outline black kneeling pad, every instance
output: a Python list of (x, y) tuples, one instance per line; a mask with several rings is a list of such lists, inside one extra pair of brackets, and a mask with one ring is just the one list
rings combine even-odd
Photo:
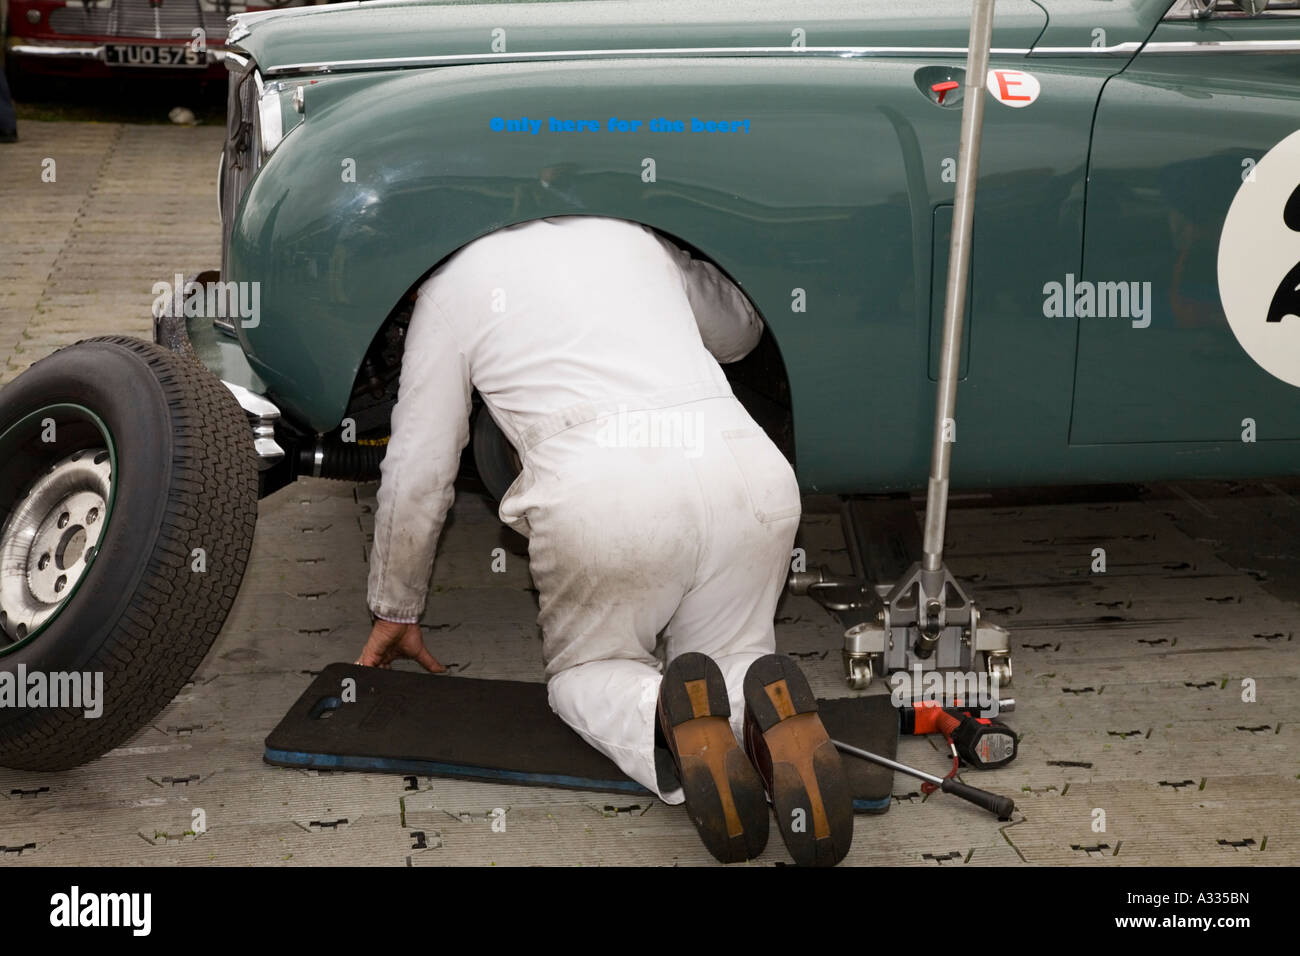
[[(336, 663), (322, 671), (266, 739), (265, 761), (278, 766), (464, 778), (501, 783), (645, 794), (645, 788), (625, 776), (611, 760), (588, 745), (550, 710), (544, 683), (438, 676)], [(818, 701), (822, 720), (832, 738), (893, 759), (897, 750), (898, 716), (887, 695)], [(858, 812), (883, 812), (889, 808), (893, 772), (850, 756), (843, 757)], [(355, 702), (344, 702), (348, 679), (355, 680)]]

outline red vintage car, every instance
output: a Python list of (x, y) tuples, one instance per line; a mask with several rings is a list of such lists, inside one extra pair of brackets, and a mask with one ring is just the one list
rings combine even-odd
[(228, 30), (227, 17), (233, 14), (312, 5), (318, 0), (256, 0), (252, 4), (225, 0), (10, 0), (5, 38), (7, 70), (11, 84), (20, 88), (27, 78), (37, 76), (106, 77), (123, 75), (188, 76), (225, 82), (226, 71), (221, 62)]

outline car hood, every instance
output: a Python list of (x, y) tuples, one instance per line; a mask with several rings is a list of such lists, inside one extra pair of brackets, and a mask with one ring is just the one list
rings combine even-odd
[[(731, 48), (788, 49), (801, 35), (807, 47), (882, 47), (964, 49), (969, 35), (970, 0), (815, 0), (794, 4), (787, 0), (581, 0), (577, 2), (492, 3), (469, 4), (423, 0), (372, 0), (233, 16), (230, 45), (251, 55), (265, 73), (331, 72), (440, 64), (423, 58), (456, 56), (468, 59), (520, 58), (556, 52)], [(994, 48), (1028, 50), (1043, 31), (1048, 17), (1034, 0), (999, 0), (995, 12)]]

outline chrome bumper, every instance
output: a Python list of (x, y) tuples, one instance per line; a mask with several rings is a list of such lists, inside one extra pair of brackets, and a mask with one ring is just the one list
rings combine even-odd
[(11, 57), (39, 57), (53, 59), (80, 59), (105, 60), (105, 45), (88, 42), (62, 41), (46, 44), (35, 41), (10, 38), (6, 43), (6, 56)]
[[(30, 57), (51, 60), (94, 60), (106, 63), (106, 48), (108, 44), (96, 41), (37, 40), (11, 37), (6, 40), (6, 57), (26, 58)], [(224, 62), (227, 52), (223, 49), (210, 49), (206, 51), (208, 65)], [(163, 42), (146, 38), (124, 37), (114, 41), (125, 44), (157, 44)]]
[(281, 416), (279, 408), (268, 399), (236, 384), (223, 380), (223, 383), (234, 396), (248, 417), (252, 428), (255, 452), (257, 456), (260, 468), (268, 468), (284, 458), (286, 452), (278, 443), (275, 436), (275, 427)]

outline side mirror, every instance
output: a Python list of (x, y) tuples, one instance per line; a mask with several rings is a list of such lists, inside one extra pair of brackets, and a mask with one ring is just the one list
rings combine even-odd
[(1256, 16), (1265, 11), (1270, 0), (1236, 0), (1238, 6), (1247, 16), (1252, 17)]

